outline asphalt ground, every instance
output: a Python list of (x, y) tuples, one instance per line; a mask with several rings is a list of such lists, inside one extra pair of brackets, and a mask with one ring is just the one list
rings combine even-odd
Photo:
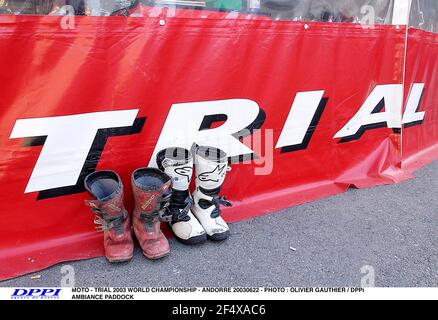
[(0, 286), (24, 286), (45, 287), (60, 286), (62, 278), (61, 268), (66, 265), (73, 266), (75, 286), (147, 287), (151, 286), (216, 287), (285, 287), (359, 287), (365, 277), (373, 276), (376, 287), (438, 287), (438, 161), (415, 173), (417, 178), (398, 185), (385, 186), (362, 190), (353, 189), (343, 194), (231, 225), (232, 236), (228, 241), (221, 243), (208, 243), (195, 247), (189, 247), (171, 240), (172, 254), (161, 261), (147, 261), (137, 247), (133, 261), (123, 264), (110, 264), (103, 258), (60, 264), (43, 271), (0, 283)]

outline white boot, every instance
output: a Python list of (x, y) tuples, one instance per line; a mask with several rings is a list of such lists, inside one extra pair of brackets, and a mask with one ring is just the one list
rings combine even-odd
[(207, 241), (207, 236), (205, 231), (197, 219), (192, 214), (191, 209), (193, 205), (193, 201), (190, 196), (189, 187), (193, 172), (193, 157), (190, 151), (180, 148), (171, 148), (160, 151), (157, 155), (157, 163), (159, 168), (171, 177), (173, 181), (172, 192), (172, 196), (169, 209), (170, 223), (172, 229), (177, 239), (186, 244), (194, 245)]
[(201, 146), (196, 148), (195, 160), (196, 178), (196, 188), (193, 194), (194, 204), (192, 211), (207, 233), (209, 240), (222, 241), (229, 237), (229, 227), (220, 215), (220, 205), (230, 207), (231, 203), (224, 197), (219, 196), (220, 190), (228, 170), (228, 161), (226, 153), (216, 148), (210, 147), (205, 147)]

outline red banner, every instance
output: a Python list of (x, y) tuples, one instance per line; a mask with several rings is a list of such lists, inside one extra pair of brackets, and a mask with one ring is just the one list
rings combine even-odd
[(405, 125), (403, 129), (403, 168), (409, 171), (413, 171), (438, 158), (438, 90), (438, 81), (437, 77), (438, 63), (436, 58), (438, 54), (438, 35), (432, 33), (410, 28), (408, 40), (406, 63), (405, 96), (407, 101), (411, 92), (420, 89), (415, 84), (424, 83), (424, 89), (421, 95), (419, 103), (414, 102), (412, 106), (417, 106), (417, 111), (423, 114), (423, 117), (416, 119), (415, 125)]
[[(0, 279), (9, 278), (63, 261), (103, 255), (102, 236), (94, 231), (93, 217), (82, 201), (89, 198), (82, 186), (85, 175), (93, 170), (110, 169), (119, 172), (126, 189), (126, 202), (129, 209), (133, 207), (129, 180), (132, 170), (154, 163), (153, 156), (159, 149), (170, 144), (187, 147), (194, 143), (209, 143), (226, 149), (233, 164), (222, 191), (233, 203), (234, 207), (224, 209), (224, 216), (230, 223), (345, 191), (351, 186), (366, 187), (397, 182), (409, 177), (410, 171), (402, 171), (402, 102), (406, 31), (404, 27), (382, 26), (367, 28), (352, 24), (284, 22), (251, 17), (229, 20), (213, 16), (203, 19), (171, 18), (75, 17), (75, 29), (63, 29), (60, 17), (0, 16), (0, 65), (1, 69), (0, 130)], [(415, 110), (406, 110), (404, 118), (409, 131), (403, 144), (409, 156), (436, 145), (438, 139), (436, 97), (436, 62), (433, 58), (437, 37), (413, 30), (414, 45), (408, 49), (408, 61), (420, 52), (430, 60), (414, 61), (407, 71), (409, 82), (416, 87), (411, 103)], [(424, 122), (418, 120), (423, 103), (428, 103)], [(425, 92), (420, 106), (415, 105), (416, 97)], [(419, 41), (424, 37), (430, 40), (428, 44)]]

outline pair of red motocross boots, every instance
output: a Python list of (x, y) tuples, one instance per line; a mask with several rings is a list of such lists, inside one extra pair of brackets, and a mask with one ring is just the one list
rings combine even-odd
[(167, 256), (170, 252), (170, 247), (168, 241), (160, 229), (160, 223), (164, 218), (164, 214), (171, 198), (171, 178), (160, 170), (152, 168), (141, 168), (132, 173), (131, 180), (135, 202), (135, 208), (131, 218), (124, 206), (123, 199), (123, 185), (119, 175), (113, 171), (97, 171), (87, 176), (84, 181), (86, 190), (93, 196), (94, 200), (85, 200), (85, 204), (90, 207), (95, 215), (95, 222), (98, 226), (97, 229), (104, 232), (104, 245), (106, 258), (111, 262), (126, 262), (132, 258), (134, 245), (132, 235), (132, 229), (146, 257), (153, 260)]

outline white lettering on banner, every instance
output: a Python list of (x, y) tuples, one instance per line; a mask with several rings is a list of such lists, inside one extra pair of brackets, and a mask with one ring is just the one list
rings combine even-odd
[[(239, 141), (234, 135), (253, 124), (256, 120), (261, 111), (258, 104), (252, 100), (240, 99), (231, 100), (211, 101), (174, 104), (171, 108), (148, 166), (156, 167), (156, 154), (162, 150), (171, 147), (180, 147), (190, 150), (194, 143), (201, 145), (216, 147), (226, 152), (229, 157), (234, 157), (242, 155), (253, 155), (254, 151)], [(214, 128), (203, 128), (206, 130), (200, 130), (206, 116), (221, 116), (225, 116), (225, 121), (220, 127)]]
[[(44, 145), (25, 190), (26, 193), (55, 189), (65, 187), (74, 186), (78, 183), (87, 158), (93, 152), (92, 145), (100, 129), (126, 128), (134, 125), (139, 109), (128, 110), (100, 112), (75, 115), (17, 120), (10, 136), (11, 139), (19, 138), (46, 137)], [(160, 150), (171, 147), (179, 147), (190, 149), (194, 143), (201, 145), (207, 145), (224, 150), (230, 158), (238, 158), (244, 156), (251, 156), (262, 150), (260, 145), (254, 147), (255, 151), (238, 139), (250, 134), (263, 123), (266, 116), (255, 101), (244, 99), (232, 99), (228, 100), (182, 103), (172, 105), (150, 161), (150, 166), (156, 166), (155, 156)], [(413, 85), (408, 99), (406, 113), (402, 116), (403, 84), (377, 85), (354, 117), (335, 135), (334, 139), (341, 138), (341, 143), (358, 139), (367, 129), (385, 127), (400, 129), (402, 125), (415, 125), (422, 122), (426, 113), (418, 111), (425, 84), (418, 83)], [(323, 97), (325, 91), (298, 92), (275, 148), (282, 148), (282, 152), (291, 152), (306, 148), (318, 123), (328, 98)], [(212, 123), (223, 121), (220, 126), (214, 127)], [(273, 144), (265, 144), (265, 148), (273, 149)], [(254, 142), (261, 145), (261, 137)], [(271, 165), (263, 173), (272, 171)], [(63, 194), (69, 194), (74, 191), (67, 191)], [(133, 133), (121, 133), (124, 135)]]
[[(350, 138), (347, 140), (354, 140), (360, 138), (364, 131), (371, 127), (386, 126), (389, 128), (401, 128), (401, 119), (403, 95), (403, 84), (393, 84), (389, 85), (377, 85), (360, 109), (352, 119), (336, 134), (334, 138)], [(384, 107), (386, 111), (381, 111)]]
[(410, 92), (405, 113), (403, 119), (402, 124), (408, 125), (417, 123), (421, 123), (424, 119), (425, 115), (425, 112), (418, 112), (418, 108), (424, 91), (424, 83), (416, 83), (418, 84), (413, 84), (412, 88)]
[(324, 93), (323, 89), (322, 91), (299, 92), (296, 96), (287, 119), (276, 146), (277, 149), (287, 146), (295, 146), (303, 144), (305, 138), (322, 98), (323, 98)]
[(86, 159), (96, 135), (99, 129), (132, 126), (138, 113), (138, 109), (131, 110), (100, 112), (76, 115), (55, 117), (27, 119), (17, 120), (10, 137), (11, 139), (18, 138), (47, 136), (46, 140), (25, 191), (27, 193), (61, 187), (74, 185), (76, 184)]

